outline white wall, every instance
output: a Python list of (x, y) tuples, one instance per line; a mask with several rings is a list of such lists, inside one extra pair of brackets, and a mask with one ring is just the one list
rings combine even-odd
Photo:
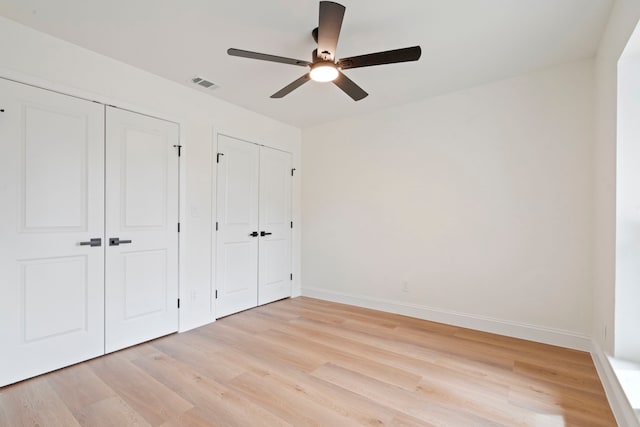
[(616, 241), (616, 169), (617, 83), (617, 63), (624, 48), (640, 17), (640, 3), (636, 0), (617, 0), (612, 11), (596, 57), (595, 78), (596, 124), (595, 154), (594, 158), (595, 188), (594, 211), (595, 215), (594, 252), (594, 318), (592, 332), (594, 338), (607, 353), (612, 355), (614, 350), (615, 285)]
[[(590, 335), (592, 303), (593, 115), (593, 62), (588, 60), (427, 100), (303, 130), (303, 147), (303, 294), (373, 302), (414, 309), (411, 313), (447, 313), (477, 319), (584, 337)], [(405, 280), (408, 284), (408, 292), (402, 291)]]
[[(212, 251), (215, 235), (212, 231), (212, 214), (215, 210), (215, 170), (213, 160), (215, 133), (220, 132), (246, 140), (291, 151), (294, 155), (294, 166), (300, 171), (300, 130), (238, 107), (87, 50), (20, 25), (0, 16), (0, 77), (6, 77), (179, 122), (183, 147), (183, 156), (181, 162), (181, 220), (182, 224), (181, 243), (181, 330), (188, 329), (211, 321), (215, 318), (211, 310), (212, 264)], [(294, 228), (294, 293), (299, 293), (300, 232)], [(294, 182), (294, 221), (300, 223), (300, 181), (297, 177)]]

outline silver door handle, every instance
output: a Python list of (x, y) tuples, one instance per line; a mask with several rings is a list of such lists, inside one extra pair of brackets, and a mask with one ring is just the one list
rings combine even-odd
[(117, 246), (121, 244), (128, 244), (132, 243), (132, 240), (122, 240), (117, 237), (114, 237), (109, 239), (109, 246)]
[(80, 242), (79, 245), (82, 246), (100, 247), (102, 242), (101, 243), (101, 238), (91, 238), (90, 241), (88, 241)]

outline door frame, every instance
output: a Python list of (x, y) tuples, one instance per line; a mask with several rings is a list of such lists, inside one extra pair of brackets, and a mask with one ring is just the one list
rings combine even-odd
[[(211, 321), (217, 320), (216, 303), (216, 297), (217, 285), (216, 281), (217, 257), (217, 235), (216, 224), (218, 221), (217, 215), (218, 197), (217, 189), (218, 175), (218, 169), (217, 154), (219, 151), (219, 137), (222, 136), (258, 146), (276, 150), (289, 154), (291, 157), (291, 165), (294, 171), (295, 157), (295, 153), (283, 149), (269, 144), (261, 144), (248, 139), (236, 136), (229, 132), (223, 131), (216, 131), (214, 128), (211, 146), (211, 163), (212, 167), (211, 186), (211, 249), (210, 258), (211, 262), (210, 277), (210, 305)], [(292, 274), (295, 266), (295, 242), (293, 228), (290, 243), (290, 259)], [(292, 181), (291, 190), (291, 221), (294, 221), (294, 184)], [(294, 283), (292, 280), (292, 298), (294, 294)]]

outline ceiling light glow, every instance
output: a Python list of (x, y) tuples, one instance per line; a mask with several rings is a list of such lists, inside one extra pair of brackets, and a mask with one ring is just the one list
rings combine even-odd
[(324, 62), (322, 63), (318, 63), (313, 66), (310, 72), (310, 76), (312, 80), (319, 82), (327, 82), (335, 80), (338, 76), (339, 73), (335, 65), (331, 62)]

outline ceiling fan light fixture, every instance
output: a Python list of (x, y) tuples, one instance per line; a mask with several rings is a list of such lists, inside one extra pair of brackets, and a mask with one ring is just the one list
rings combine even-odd
[(315, 81), (320, 82), (329, 82), (335, 80), (339, 74), (338, 70), (333, 62), (327, 62), (319, 62), (315, 64), (311, 67), (310, 74), (310, 78)]

